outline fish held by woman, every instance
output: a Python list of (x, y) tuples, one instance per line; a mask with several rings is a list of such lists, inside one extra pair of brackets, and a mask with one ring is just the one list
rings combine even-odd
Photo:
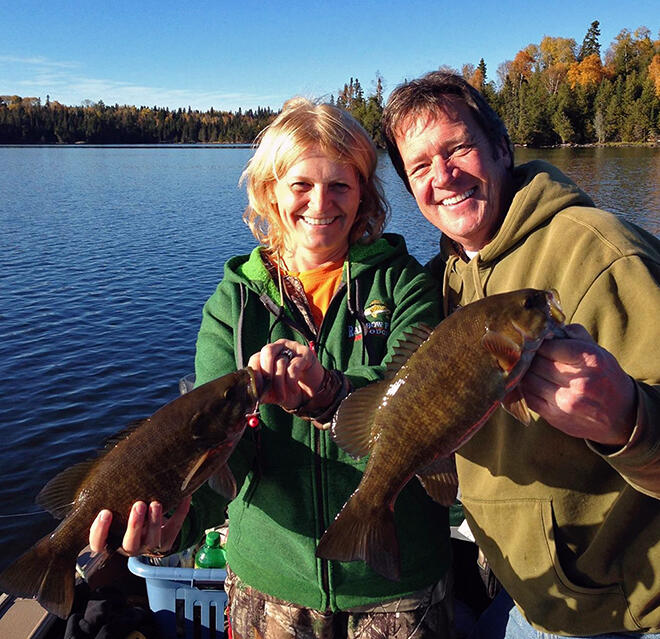
[(371, 454), (360, 484), (322, 537), (317, 548), (317, 557), (343, 561), (364, 560), (377, 572), (395, 581), (400, 575), (399, 549), (394, 520), (394, 504), (401, 490), (416, 475), (430, 496), (439, 503), (450, 505), (455, 499), (457, 486), (452, 454), (484, 425), (493, 411), (501, 404), (522, 422), (528, 424), (531, 415), (517, 386), (544, 339), (563, 335), (563, 316), (556, 291), (525, 289), (491, 296), (460, 308), (432, 330), (420, 328), (400, 349), (389, 364), (384, 380), (362, 388), (353, 393), (341, 404), (332, 427), (333, 439), (345, 450), (356, 457)]
[(109, 508), (113, 514), (111, 533), (121, 540), (120, 532), (126, 529), (128, 514), (134, 501), (160, 501), (164, 512), (171, 510), (208, 480), (217, 491), (229, 497), (236, 496), (236, 483), (227, 465), (227, 461), (244, 431), (247, 421), (246, 415), (256, 408), (259, 396), (252, 369), (246, 368), (211, 381), (165, 405), (151, 416), (111, 438), (97, 458), (70, 467), (48, 482), (37, 497), (37, 502), (62, 522), (53, 532), (40, 540), (0, 574), (0, 590), (21, 597), (36, 598), (43, 607), (62, 618), (69, 616), (74, 599), (75, 569), (78, 554), (86, 546), (91, 523), (102, 508)]

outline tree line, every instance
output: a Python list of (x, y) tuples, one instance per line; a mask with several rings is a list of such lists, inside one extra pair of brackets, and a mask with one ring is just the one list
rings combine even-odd
[(45, 105), (37, 98), (22, 98), (18, 96), (0, 96), (0, 143), (17, 144), (70, 144), (79, 143), (104, 144), (214, 143), (251, 143), (259, 132), (274, 118), (275, 114), (270, 108), (232, 112), (210, 110), (206, 112), (189, 109), (170, 110), (166, 108), (125, 106), (107, 106), (102, 101), (78, 106), (66, 106), (47, 98)]
[[(497, 81), (489, 78), (483, 57), (477, 65), (465, 64), (460, 71), (446, 67), (441, 68), (462, 74), (470, 84), (479, 90), (504, 121), (514, 144), (536, 146), (567, 144), (657, 142), (660, 135), (660, 39), (653, 40), (648, 28), (640, 27), (633, 32), (623, 28), (603, 56), (601, 52), (599, 21), (593, 21), (579, 47), (574, 39), (545, 36), (539, 44), (530, 44), (497, 68)], [(82, 106), (64, 106), (47, 98), (44, 105), (39, 98), (22, 98), (18, 96), (0, 96), (0, 143), (174, 143), (251, 143), (257, 135), (277, 114), (269, 108), (232, 112), (210, 110), (206, 112), (188, 109), (171, 110), (157, 107), (112, 106), (86, 101)], [(367, 95), (356, 77), (328, 100), (350, 111), (371, 135), (378, 146), (384, 146), (381, 128), (383, 105), (383, 78), (378, 74), (373, 88)]]

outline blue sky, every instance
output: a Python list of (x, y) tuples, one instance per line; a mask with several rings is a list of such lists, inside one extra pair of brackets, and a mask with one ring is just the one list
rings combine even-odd
[(592, 20), (600, 20), (602, 54), (621, 30), (647, 26), (656, 39), (660, 25), (660, 1), (652, 0), (586, 2), (526, 0), (441, 1), (391, 0), (316, 1), (234, 0), (171, 2), (167, 0), (0, 0), (0, 94), (49, 98), (71, 105), (87, 101), (180, 108), (233, 110), (266, 106), (278, 109), (286, 98), (296, 95), (319, 98), (335, 95), (351, 77), (358, 77), (367, 94), (373, 90), (377, 73), (383, 77), (386, 95), (399, 83), (445, 64), (460, 70), (464, 63), (478, 64), (481, 57), (486, 61), (489, 80), (497, 80), (497, 67), (530, 43), (538, 44), (545, 35), (575, 39), (579, 46)]

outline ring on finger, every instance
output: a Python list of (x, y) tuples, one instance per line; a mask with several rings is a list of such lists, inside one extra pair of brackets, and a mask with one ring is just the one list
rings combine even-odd
[(278, 357), (286, 358), (289, 362), (290, 361), (297, 355), (293, 352), (293, 350), (287, 347), (285, 347), (279, 352)]

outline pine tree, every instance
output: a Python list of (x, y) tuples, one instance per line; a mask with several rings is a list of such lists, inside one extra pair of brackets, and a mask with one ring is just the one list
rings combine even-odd
[(600, 57), (600, 45), (598, 39), (600, 35), (599, 22), (598, 20), (592, 22), (585, 36), (577, 57), (578, 61), (580, 62), (589, 55), (596, 54)]
[(487, 69), (486, 64), (483, 58), (481, 58), (477, 67), (477, 69), (481, 72), (484, 84), (486, 83), (487, 73)]

